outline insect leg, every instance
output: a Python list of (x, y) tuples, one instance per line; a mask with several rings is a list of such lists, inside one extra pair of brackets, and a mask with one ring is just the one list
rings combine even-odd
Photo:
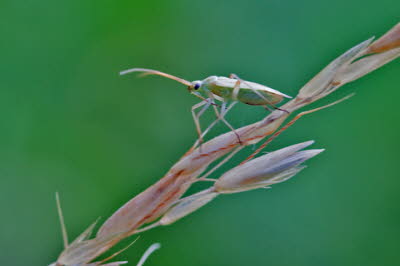
[[(242, 142), (239, 135), (235, 129), (224, 117), (226, 115), (227, 111), (227, 110), (231, 108), (231, 106), (228, 107), (228, 109), (226, 105), (228, 103), (225, 101), (222, 102), (221, 111), (218, 111), (218, 110), (214, 105), (213, 108), (216, 114), (218, 120), (220, 120), (232, 130), (238, 139), (239, 144), (242, 145)], [(232, 106), (237, 102), (235, 102), (231, 104)], [(210, 95), (210, 99), (211, 98), (214, 96)]]
[[(191, 94), (192, 94), (200, 99), (204, 101), (208, 101), (209, 99), (210, 98), (205, 98), (198, 93), (196, 92), (191, 92)], [(219, 107), (221, 106), (213, 102), (211, 104), (215, 106), (219, 106)]]
[(280, 107), (276, 107), (276, 106), (271, 104), (271, 105), (273, 109), (270, 108), (268, 105), (265, 105), (263, 106), (267, 111), (272, 112), (274, 108), (275, 110), (279, 110), (287, 113), (288, 115), (289, 113), (287, 110), (279, 108)]
[[(199, 120), (201, 116), (210, 106), (212, 102), (209, 98), (205, 100), (207, 101), (203, 101), (192, 106), (191, 110), (193, 118), (196, 128), (199, 138), (199, 142), (202, 143), (203, 141), (201, 129), (200, 122)], [(199, 108), (202, 107), (204, 107), (196, 114), (195, 110)]]
[(262, 106), (268, 111), (272, 112), (273, 110), (267, 105)]
[[(218, 118), (214, 120), (202, 133), (201, 138), (203, 139), (206, 134), (210, 131), (213, 126), (215, 126), (216, 123), (219, 122), (220, 119), (217, 117)], [(226, 108), (225, 109), (223, 115), (224, 116), (230, 111), (237, 102), (233, 102)], [(196, 147), (199, 144), (200, 140), (199, 138), (194, 144), (192, 147), (192, 149)], [(214, 104), (212, 105), (217, 106), (221, 107), (219, 106), (221, 105)]]
[[(233, 102), (227, 107), (226, 108), (226, 104), (221, 106), (221, 116), (224, 117), (232, 108), (237, 102)], [(217, 119), (212, 123), (211, 123), (207, 129), (203, 131), (203, 138), (205, 134), (221, 119), (217, 116)]]

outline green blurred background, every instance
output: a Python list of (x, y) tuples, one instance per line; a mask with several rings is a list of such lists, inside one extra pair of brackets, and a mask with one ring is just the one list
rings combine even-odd
[[(195, 140), (196, 134), (189, 109), (198, 100), (189, 94), (183, 86), (162, 78), (137, 79), (134, 75), (120, 77), (117, 72), (132, 67), (144, 67), (162, 70), (190, 80), (201, 79), (209, 75), (227, 75), (233, 72), (246, 79), (262, 83), (292, 95), (325, 65), (349, 48), (373, 35), (379, 36), (399, 21), (400, 2), (391, 0), (335, 1), (237, 1), (184, 1), (180, 0), (162, 1), (63, 1), (1, 0), (0, 5), (1, 26), (0, 103), (1, 120), (0, 125), (0, 265), (45, 265), (55, 260), (63, 248), (53, 193), (60, 192), (70, 238), (75, 237), (99, 216), (106, 218), (121, 205), (159, 179)], [(400, 232), (399, 123), (398, 111), (400, 59), (345, 87), (318, 105), (357, 91), (351, 100), (303, 119), (273, 143), (269, 150), (312, 139), (316, 140), (314, 147), (328, 150), (309, 162), (309, 167), (295, 178), (272, 189), (225, 196), (173, 225), (144, 233), (136, 244), (117, 258), (129, 260), (133, 266), (150, 243), (159, 242), (164, 246), (152, 256), (146, 265), (235, 265), (314, 266), (398, 265)], [(267, 113), (261, 108), (239, 105), (227, 118), (237, 127), (262, 118)], [(241, 161), (240, 155), (226, 165), (225, 170)], [(212, 136), (227, 130), (222, 126), (218, 126)], [(209, 114), (204, 124), (213, 118)]]

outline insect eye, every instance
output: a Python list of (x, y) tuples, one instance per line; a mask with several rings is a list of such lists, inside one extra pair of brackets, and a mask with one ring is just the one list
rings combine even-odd
[(195, 91), (196, 90), (200, 88), (201, 84), (199, 83), (195, 83), (194, 86)]

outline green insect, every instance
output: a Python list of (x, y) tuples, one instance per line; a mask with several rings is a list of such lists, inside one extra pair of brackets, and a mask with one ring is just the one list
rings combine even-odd
[[(180, 82), (188, 87), (189, 92), (203, 101), (192, 106), (192, 113), (198, 135), (200, 144), (205, 134), (220, 120), (226, 124), (236, 135), (241, 145), (241, 140), (232, 125), (224, 118), (226, 114), (237, 102), (241, 102), (250, 105), (264, 106), (266, 109), (270, 110), (269, 106), (280, 109), (274, 106), (285, 98), (291, 98), (291, 97), (276, 90), (260, 84), (240, 79), (237, 75), (232, 74), (228, 77), (210, 76), (203, 80), (198, 80), (191, 82), (175, 76), (155, 70), (140, 68), (134, 68), (120, 72), (121, 75), (133, 72), (141, 72), (145, 75), (159, 75)], [(217, 119), (202, 133), (199, 120), (201, 116), (210, 106), (213, 106)], [(216, 104), (215, 100), (221, 101), (221, 105)], [(202, 108), (197, 114), (195, 111), (202, 106)]]

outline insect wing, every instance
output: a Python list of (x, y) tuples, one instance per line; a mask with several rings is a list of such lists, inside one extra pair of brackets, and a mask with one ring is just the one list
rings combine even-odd
[[(267, 92), (273, 94), (282, 96), (288, 98), (292, 98), (292, 97), (282, 93), (278, 91), (263, 85), (253, 82), (242, 80), (240, 83), (240, 89), (258, 90), (261, 91)], [(222, 87), (225, 87), (234, 88), (236, 83), (239, 80), (223, 77), (217, 77), (219, 78), (215, 81), (215, 85)]]

